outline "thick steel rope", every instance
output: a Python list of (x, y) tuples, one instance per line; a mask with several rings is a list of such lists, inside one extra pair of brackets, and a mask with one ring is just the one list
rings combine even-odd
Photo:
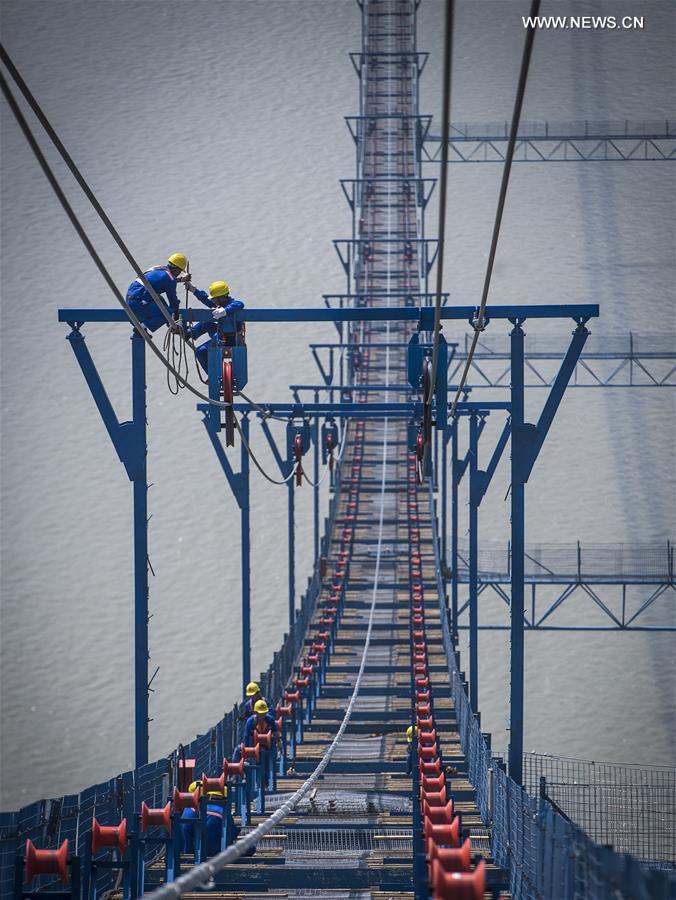
[[(193, 387), (175, 367), (165, 357), (129, 306), (89, 238), (59, 184), (58, 180), (42, 152), (34, 135), (15, 99), (4, 76), (0, 73), (0, 87), (14, 116), (47, 180), (79, 237), (109, 288), (125, 312), (137, 333), (151, 349), (166, 368), (168, 378), (170, 372), (176, 380), (177, 385), (185, 386), (199, 398), (222, 409), (230, 408), (230, 404), (212, 399)], [(267, 474), (253, 453), (249, 444), (244, 438), (236, 417), (234, 417), (236, 426), (247, 452), (261, 474), (273, 484), (282, 485), (287, 483), (294, 473), (282, 480), (275, 479)], [(246, 400), (268, 417), (274, 417), (243, 394)], [(9, 66), (4, 49), (0, 47), (3, 61)], [(159, 304), (164, 310), (164, 304), (158, 299)], [(169, 317), (170, 324), (174, 324), (173, 319)], [(153, 293), (152, 287), (148, 285)]]
[(431, 406), (436, 384), (441, 327), (442, 289), (446, 220), (448, 165), (450, 126), (450, 110), (452, 55), (453, 11), (454, 7), (453, 0), (445, 0), (444, 61), (442, 97), (441, 168), (439, 190), (439, 209), (436, 282), (435, 310), (431, 381), (425, 403)]
[[(485, 312), (506, 198), (514, 152), (517, 139), (520, 119), (527, 81), (535, 31), (534, 25), (528, 25), (511, 124), (509, 140), (504, 166), (488, 261), (480, 305), (473, 323), (474, 333), (472, 342), (450, 412), (450, 417), (454, 415), (467, 378), (479, 337), (485, 326)], [(530, 12), (531, 22), (538, 14), (541, 0), (532, 0)]]
[[(187, 873), (160, 887), (148, 895), (156, 900), (180, 897), (185, 892), (197, 889), (211, 881), (215, 875), (227, 865), (233, 863), (254, 848), (257, 843), (291, 813), (314, 786), (330, 762), (338, 745), (344, 734), (354, 709), (359, 693), (368, 655), (373, 626), (381, 564), (385, 502), (389, 420), (385, 417), (384, 424), (378, 539), (372, 596), (368, 624), (360, 666), (352, 694), (337, 733), (316, 768), (304, 783), (273, 814), (244, 837), (209, 860), (196, 866)], [(389, 346), (386, 351), (386, 384), (389, 383)]]

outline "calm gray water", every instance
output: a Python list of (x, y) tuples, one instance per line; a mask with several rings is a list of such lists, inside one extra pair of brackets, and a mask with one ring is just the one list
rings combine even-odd
[[(197, 285), (226, 277), (236, 295), (255, 305), (309, 305), (345, 284), (330, 241), (349, 234), (349, 217), (337, 180), (354, 175), (353, 147), (341, 117), (357, 110), (357, 83), (346, 53), (360, 47), (360, 17), (352, 0), (312, 2), (4, 2), (0, 10), (4, 43), (131, 249), (148, 266), (178, 249), (188, 252)], [(2, 108), (2, 665), (1, 806), (81, 789), (133, 765), (131, 492), (55, 316), (59, 305), (112, 306), (114, 302), (67, 222), (3, 103)], [(149, 359), (150, 556), (156, 575), (151, 584), (151, 666), (160, 665), (151, 700), (151, 755), (158, 756), (212, 724), (235, 701), (239, 682), (239, 517), (189, 396), (170, 397), (162, 368)], [(674, 332), (674, 166), (664, 163), (515, 165), (492, 288), (492, 302), (599, 301), (603, 310), (594, 332)], [(570, 391), (527, 489), (529, 542), (663, 542), (674, 535), (673, 390)], [(555, 753), (647, 763), (672, 763), (675, 721), (674, 643), (669, 634), (536, 634), (527, 639), (527, 747)], [(644, 14), (643, 32), (538, 32), (524, 112), (525, 120), (661, 120), (674, 116), (674, 6), (669, 2), (592, 4), (612, 14)], [(452, 118), (480, 123), (504, 120), (511, 112), (527, 4), (458, 2)], [(453, 166), (449, 177), (450, 230), (445, 269), (453, 303), (475, 303), (480, 293), (500, 175), (498, 166)], [(253, 491), (254, 563), (254, 672), (265, 667), (282, 636), (286, 614), (285, 492), (255, 479)], [(302, 330), (260, 325), (249, 330), (250, 395), (282, 400), (286, 383), (316, 378), (306, 342), (332, 339), (331, 330), (306, 325)], [(508, 647), (504, 632), (481, 639), (481, 710), (497, 749), (506, 746)], [(121, 419), (129, 415), (129, 347), (127, 326), (91, 326), (86, 337)], [(424, 0), (419, 15), (419, 47), (433, 53), (421, 87), (423, 111), (439, 112), (442, 4)], [(48, 149), (78, 211), (121, 288), (133, 274)], [(508, 534), (507, 471), (503, 465), (481, 509), (482, 536), (500, 543)], [(298, 523), (298, 583), (302, 588), (311, 560), (310, 491), (300, 491)], [(673, 592), (656, 604), (650, 622), (674, 622)], [(528, 327), (529, 334), (570, 332), (568, 323)], [(559, 2), (555, 12), (589, 12), (591, 4)], [(597, 622), (594, 610), (578, 601), (577, 621)], [(533, 390), (527, 410), (534, 417), (544, 396)], [(487, 622), (500, 614), (489, 603), (482, 613)], [(253, 445), (271, 465), (256, 431)]]

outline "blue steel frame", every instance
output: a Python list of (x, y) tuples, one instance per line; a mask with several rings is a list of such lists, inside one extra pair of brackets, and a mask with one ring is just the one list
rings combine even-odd
[[(600, 312), (596, 304), (497, 306), (487, 308), (486, 319), (507, 319), (512, 322), (511, 343), (512, 381), (510, 403), (464, 401), (457, 409), (465, 414), (511, 409), (512, 481), (512, 593), (510, 637), (511, 674), (510, 693), (510, 773), (517, 783), (521, 782), (523, 735), (524, 604), (525, 486), (589, 333), (583, 323)], [(143, 428), (132, 433), (135, 455), (142, 451), (143, 465), (134, 478), (135, 612), (135, 666), (136, 749), (138, 757), (147, 761), (148, 730), (147, 535), (147, 478), (145, 468), (145, 359), (142, 339), (134, 335), (134, 415), (143, 418)], [(562, 318), (574, 318), (577, 327), (536, 427), (524, 422), (524, 336), (522, 324), (527, 318)], [(268, 429), (264, 428), (284, 478), (292, 472), (291, 430), (298, 427), (293, 423), (315, 417), (314, 434), (318, 435), (318, 417), (403, 417), (418, 422), (422, 417), (422, 403), (415, 401), (407, 403), (353, 403), (233, 404), (234, 411), (244, 415), (256, 411), (288, 418), (286, 462), (282, 460)], [(232, 331), (237, 322), (296, 322), (417, 321), (419, 331), (432, 331), (434, 318), (433, 307), (365, 308), (321, 308), (279, 309), (250, 308), (240, 311), (220, 326)], [(125, 463), (125, 443), (116, 427), (118, 423), (80, 331), (83, 322), (117, 322), (127, 320), (123, 310), (59, 309), (59, 320), (71, 325), (70, 339), (85, 377), (120, 458)], [(243, 466), (239, 479), (224, 464), (225, 454), (217, 439), (221, 416), (220, 408), (198, 403), (198, 409), (205, 413), (207, 430), (242, 513), (242, 627), (243, 669), (250, 668), (250, 558), (248, 486), (248, 469)], [(288, 488), (289, 621), (291, 627), (295, 617), (294, 526), (294, 486), (290, 478)], [(476, 559), (478, 486), (481, 482), (484, 494), (506, 442), (505, 430), (496, 449), (497, 457), (480, 476), (475, 456), (472, 542)], [(471, 616), (473, 691), (477, 689), (478, 661), (478, 587), (475, 573)], [(213, 400), (219, 397), (218, 353), (215, 347), (209, 355), (209, 395)], [(442, 319), (473, 321), (474, 307), (443, 307)], [(204, 309), (192, 311), (193, 320), (210, 320), (211, 311)], [(457, 585), (454, 591), (454, 630), (457, 634)], [(478, 424), (470, 427), (478, 441)], [(309, 449), (309, 430), (303, 451)]]

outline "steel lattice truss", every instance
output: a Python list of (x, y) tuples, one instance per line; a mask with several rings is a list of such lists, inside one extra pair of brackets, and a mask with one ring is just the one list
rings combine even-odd
[[(676, 160), (676, 129), (672, 120), (659, 123), (600, 123), (578, 122), (562, 124), (546, 123), (523, 123), (520, 136), (515, 149), (514, 162), (662, 161)], [(504, 162), (509, 136), (509, 123), (488, 125), (466, 124), (453, 124), (449, 142), (449, 163)], [(424, 162), (441, 162), (441, 135), (428, 134), (428, 123), (424, 134), (423, 157)]]

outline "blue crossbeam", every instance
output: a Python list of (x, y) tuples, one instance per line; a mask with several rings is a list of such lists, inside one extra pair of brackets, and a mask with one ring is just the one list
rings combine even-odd
[[(259, 412), (262, 416), (269, 415), (293, 418), (303, 418), (317, 416), (327, 416), (365, 418), (419, 418), (422, 413), (422, 402), (378, 403), (285, 403), (233, 403), (234, 411), (239, 414)], [(458, 403), (457, 412), (460, 416), (492, 410), (510, 410), (510, 403), (501, 401), (479, 402)], [(210, 404), (197, 404), (197, 410), (207, 412)]]
[[(434, 307), (357, 308), (323, 309), (318, 307), (302, 308), (260, 308), (250, 307), (237, 312), (237, 320), (249, 322), (284, 322), (397, 321), (418, 321), (420, 330), (427, 331), (434, 330)], [(491, 306), (486, 309), (486, 319), (502, 319), (523, 321), (529, 318), (571, 318), (577, 320), (586, 320), (599, 316), (599, 304), (530, 304), (526, 305)], [(123, 309), (60, 308), (58, 312), (58, 321), (70, 323), (101, 322), (118, 322), (129, 321)], [(473, 321), (477, 308), (472, 306), (443, 307), (441, 314), (442, 319)], [(210, 321), (213, 313), (206, 308), (192, 309), (193, 321)], [(180, 314), (185, 317), (185, 310)]]

